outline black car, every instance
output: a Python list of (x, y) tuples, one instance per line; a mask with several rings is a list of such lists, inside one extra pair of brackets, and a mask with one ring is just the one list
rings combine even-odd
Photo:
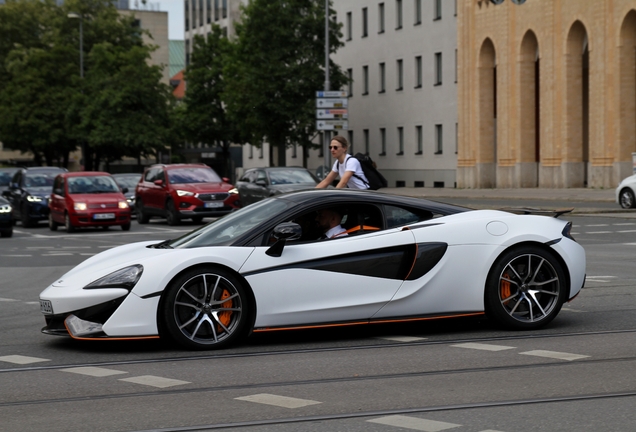
[(244, 173), (236, 184), (239, 194), (241, 202), (243, 206), (256, 202), (268, 197), (288, 192), (314, 188), (319, 183), (319, 179), (309, 171), (302, 167), (266, 167), (249, 169)]
[(0, 168), (0, 193), (8, 189), (10, 183), (12, 178), (15, 173), (19, 168), (13, 167), (9, 167), (11, 168)]
[(0, 196), (0, 237), (11, 237), (13, 233), (13, 223), (12, 208), (9, 202), (4, 198)]
[(2, 193), (7, 198), (11, 204), (14, 218), (21, 221), (24, 227), (30, 227), (42, 220), (48, 219), (49, 210), (48, 203), (52, 191), (53, 181), (56, 175), (67, 170), (63, 168), (53, 167), (32, 167), (28, 168), (20, 168), (14, 175), (7, 190)]
[(118, 174), (111, 174), (122, 191), (123, 192), (125, 187), (127, 190), (124, 194), (126, 198), (131, 211), (131, 215), (135, 216), (135, 189), (142, 175), (137, 173), (122, 173)]

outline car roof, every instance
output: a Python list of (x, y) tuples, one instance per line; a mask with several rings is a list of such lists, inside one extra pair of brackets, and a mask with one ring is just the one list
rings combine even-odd
[(146, 169), (162, 167), (166, 169), (185, 168), (212, 168), (207, 165), (202, 163), (185, 163), (181, 164), (156, 164), (152, 165)]
[(25, 168), (20, 168), (28, 172), (67, 172), (67, 169), (58, 167), (23, 167)]
[(69, 172), (60, 174), (60, 176), (67, 178), (70, 177), (79, 177), (100, 176), (111, 176), (111, 174), (106, 172), (92, 171), (81, 171), (77, 172)]

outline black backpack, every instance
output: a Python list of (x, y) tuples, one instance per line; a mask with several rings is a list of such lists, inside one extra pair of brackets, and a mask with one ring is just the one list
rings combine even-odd
[[(388, 183), (384, 177), (377, 169), (375, 164), (369, 156), (361, 153), (357, 153), (353, 156), (360, 162), (361, 167), (368, 182), (365, 181), (355, 174), (353, 176), (363, 181), (367, 185), (369, 189), (373, 190), (377, 190), (383, 187), (387, 187)], [(349, 158), (345, 159), (345, 168), (346, 166), (346, 162), (346, 161)], [(339, 169), (339, 163), (338, 166)]]

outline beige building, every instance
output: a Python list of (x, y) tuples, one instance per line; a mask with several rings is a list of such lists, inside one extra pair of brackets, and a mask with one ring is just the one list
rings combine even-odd
[(477, 188), (500, 187), (585, 187), (604, 188), (615, 187), (621, 179), (632, 173), (632, 152), (636, 152), (636, 0), (458, 0), (458, 158), (457, 177), (458, 187)]

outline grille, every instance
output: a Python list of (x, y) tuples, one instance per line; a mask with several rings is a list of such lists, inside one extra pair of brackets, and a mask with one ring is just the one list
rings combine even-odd
[(117, 208), (119, 204), (115, 203), (109, 203), (103, 204), (95, 203), (94, 204), (90, 204), (89, 203), (88, 208), (94, 209), (105, 208)]
[(207, 193), (205, 194), (198, 194), (198, 198), (203, 201), (223, 201), (230, 195), (227, 193), (219, 193), (213, 194)]

